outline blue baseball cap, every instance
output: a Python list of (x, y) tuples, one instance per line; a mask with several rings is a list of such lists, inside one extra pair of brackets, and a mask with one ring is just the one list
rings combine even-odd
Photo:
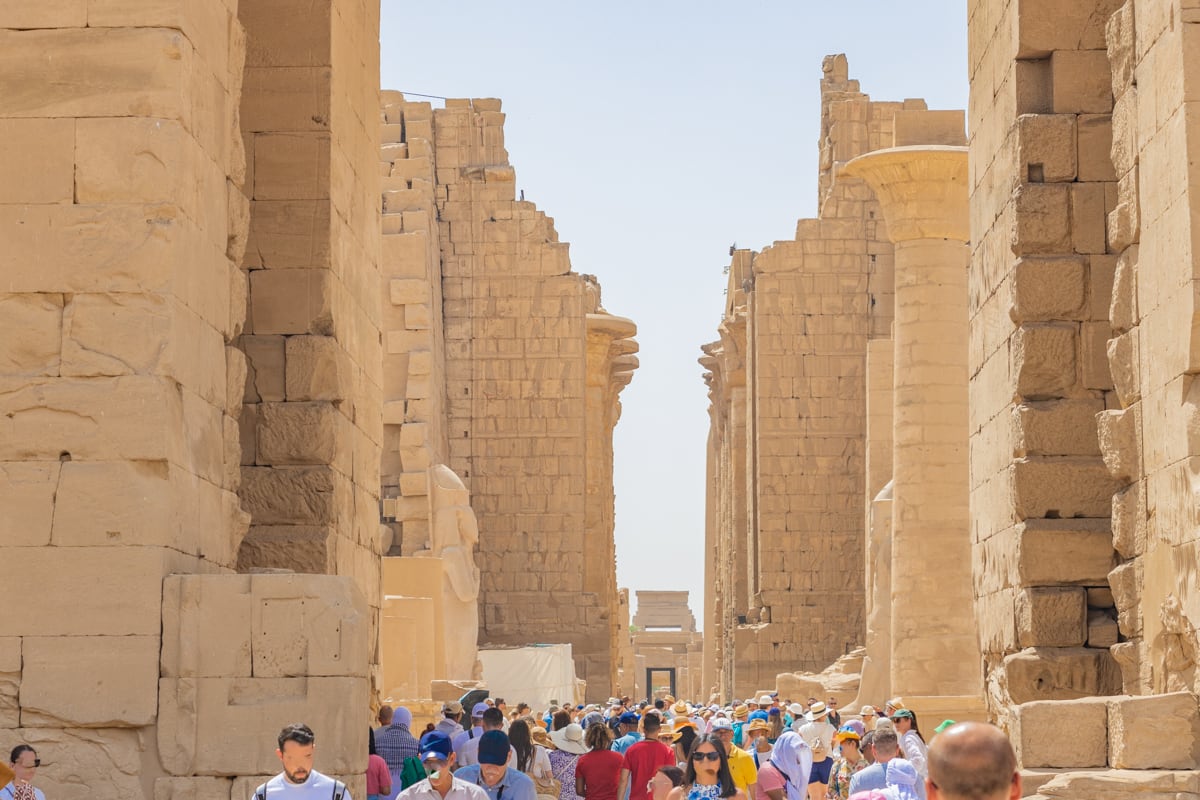
[(622, 713), (619, 717), (619, 723), (624, 724), (637, 724), (641, 718), (635, 713), (630, 711)]
[(419, 755), (421, 762), (431, 758), (437, 758), (441, 760), (447, 760), (452, 750), (451, 738), (445, 733), (436, 730), (424, 734), (419, 741)]
[(477, 758), (479, 764), (496, 765), (505, 765), (510, 755), (510, 744), (508, 736), (502, 731), (498, 730), (485, 731), (480, 737)]

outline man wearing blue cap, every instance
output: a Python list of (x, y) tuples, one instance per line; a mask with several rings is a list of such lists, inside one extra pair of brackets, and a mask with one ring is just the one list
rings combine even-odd
[(437, 730), (422, 735), (419, 744), (419, 756), (424, 766), (427, 777), (401, 792), (399, 798), (406, 800), (489, 800), (484, 791), (473, 783), (462, 780), (453, 774), (452, 770), (455, 765), (455, 759), (449, 735)]
[[(478, 764), (478, 750), (484, 732), (495, 730), (502, 731), (504, 722), (503, 714), (498, 708), (490, 707), (483, 714), (481, 720), (482, 733), (462, 743), (460, 747), (456, 748), (456, 759), (459, 769), (468, 766)], [(513, 763), (515, 763), (515, 751)]]
[(486, 793), (488, 800), (537, 800), (536, 786), (531, 778), (507, 764), (511, 759), (511, 746), (507, 735), (499, 730), (488, 730), (479, 738), (478, 753), (478, 764), (461, 767), (455, 774), (455, 778), (476, 785)]
[(611, 749), (622, 754), (632, 745), (643, 739), (642, 734), (637, 730), (640, 719), (638, 715), (630, 710), (619, 714), (619, 736), (613, 743)]

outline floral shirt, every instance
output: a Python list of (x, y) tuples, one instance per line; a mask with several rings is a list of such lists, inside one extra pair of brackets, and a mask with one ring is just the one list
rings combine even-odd
[(826, 796), (830, 800), (847, 800), (850, 796), (850, 783), (853, 775), (865, 768), (868, 764), (866, 758), (860, 758), (858, 762), (853, 765), (844, 758), (837, 758), (834, 763), (831, 770), (831, 775)]

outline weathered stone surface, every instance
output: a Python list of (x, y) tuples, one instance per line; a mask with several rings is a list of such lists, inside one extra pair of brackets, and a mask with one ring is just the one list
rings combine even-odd
[(1024, 769), (1105, 767), (1108, 763), (1108, 703), (1104, 697), (1067, 701), (1043, 701), (1024, 703), (1015, 709), (1013, 734), (1012, 738), (1019, 762)]
[(1014, 703), (1020, 704), (1040, 700), (1063, 700), (1117, 694), (1121, 689), (1121, 677), (1116, 663), (1108, 651), (1083, 648), (1029, 648), (1006, 657), (1003, 662), (1008, 693)]
[(19, 709), (18, 694), (21, 678), (22, 661), (21, 654), (21, 645), (22, 641), (20, 637), (0, 637), (0, 728), (15, 728), (19, 726)]
[(1025, 458), (1012, 463), (1013, 500), (1015, 511), (1021, 519), (1044, 517), (1053, 519), (1075, 517), (1106, 517), (1110, 514), (1112, 494), (1119, 485), (1109, 475), (1103, 463), (1097, 460), (1075, 458), (1050, 460), (1039, 458)]
[(49, 544), (55, 507), (54, 500), (60, 472), (60, 461), (48, 461), (16, 462), (0, 463), (0, 507), (6, 510), (0, 517), (0, 539), (10, 546), (37, 546)]
[(160, 640), (158, 636), (28, 636), (23, 639), (23, 668), (20, 692), (21, 724), (25, 727), (89, 727), (93, 728), (138, 727), (152, 724), (157, 712), (156, 691)]
[(1075, 326), (1064, 324), (1026, 324), (1019, 327), (1013, 338), (1012, 358), (1017, 392), (1029, 399), (1051, 398), (1063, 396), (1076, 382), (1076, 364), (1077, 330)]
[(1036, 647), (1041, 646), (1070, 647), (1081, 646), (1085, 643), (1087, 635), (1086, 606), (1086, 594), (1083, 588), (1047, 588), (1026, 589), (1018, 595), (1017, 612), (1017, 624), (1018, 642), (1021, 647)]
[(0, 294), (0, 314), (13, 328), (0, 344), (0, 367), (6, 374), (27, 375), (57, 375), (60, 367), (63, 296), (58, 294)]
[(143, 791), (141, 775), (143, 768), (144, 745), (141, 741), (142, 732), (128, 729), (102, 729), (47, 727), (32, 727), (11, 731), (13, 740), (30, 744), (36, 749), (44, 764), (37, 774), (37, 784), (47, 795), (68, 800), (151, 800)]
[(334, 337), (314, 336), (293, 336), (286, 339), (286, 361), (285, 380), (286, 394), (288, 402), (317, 401), (341, 401), (349, 395), (349, 359)]
[(1089, 608), (1087, 614), (1087, 646), (1094, 648), (1110, 648), (1119, 641), (1119, 631), (1117, 621), (1110, 609)]
[(1121, 697), (1108, 699), (1110, 765), (1117, 769), (1200, 769), (1200, 709), (1195, 695), (1186, 691), (1169, 694), (1140, 697)]
[(246, 510), (250, 512), (256, 524), (298, 524), (333, 521), (335, 480), (332, 469), (322, 466), (296, 466), (279, 468), (257, 467), (243, 468), (243, 477), (240, 495)]
[(320, 402), (260, 403), (258, 410), (257, 432), (258, 438), (257, 463), (279, 465), (331, 464), (337, 456), (339, 414), (331, 404)]

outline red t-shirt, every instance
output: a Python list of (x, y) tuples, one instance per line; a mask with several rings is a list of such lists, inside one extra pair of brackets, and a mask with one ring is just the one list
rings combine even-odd
[(367, 793), (380, 795), (390, 793), (383, 791), (383, 786), (391, 787), (391, 776), (386, 761), (378, 755), (372, 754), (369, 757), (366, 775)]
[(625, 753), (622, 768), (630, 771), (630, 800), (649, 800), (651, 796), (647, 784), (660, 766), (676, 766), (676, 761), (673, 749), (661, 742), (654, 740), (643, 740), (632, 745)]
[(582, 778), (586, 788), (586, 800), (617, 800), (617, 792), (620, 773), (624, 761), (623, 754), (610, 750), (599, 750), (586, 753), (579, 758), (576, 765), (575, 774), (577, 779)]

